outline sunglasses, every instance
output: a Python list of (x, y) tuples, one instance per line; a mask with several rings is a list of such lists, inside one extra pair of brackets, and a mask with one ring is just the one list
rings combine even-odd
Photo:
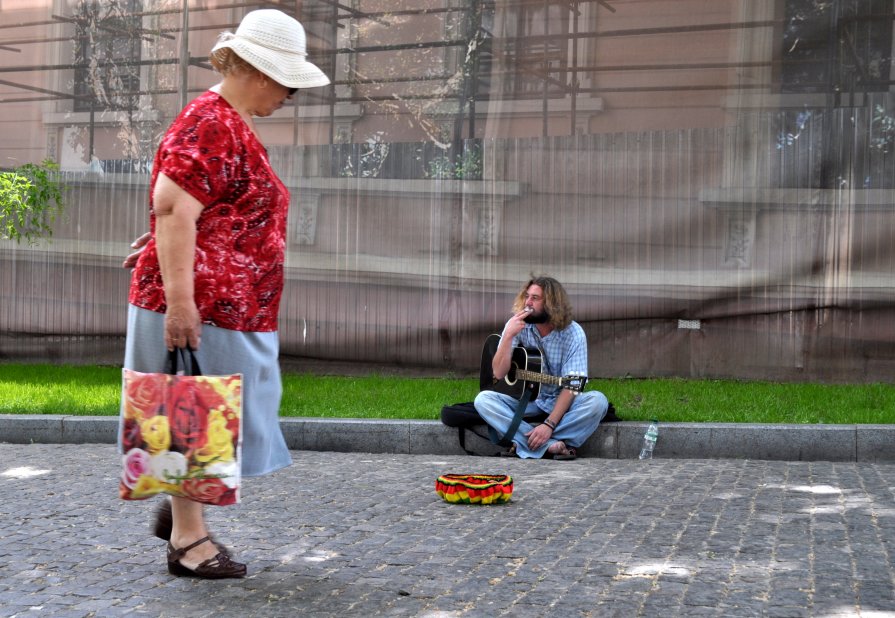
[(289, 88), (288, 91), (289, 96), (290, 96), (294, 95), (297, 92), (298, 88)]

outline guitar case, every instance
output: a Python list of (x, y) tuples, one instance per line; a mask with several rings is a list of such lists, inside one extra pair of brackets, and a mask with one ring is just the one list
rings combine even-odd
[[(498, 449), (493, 443), (489, 434), (489, 428), (477, 412), (472, 402), (462, 402), (443, 406), (441, 410), (441, 420), (444, 425), (457, 428), (459, 443), (462, 449), (469, 455), (497, 456), (505, 449)], [(472, 441), (467, 441), (467, 431), (475, 436)]]
[(480, 417), (475, 408), (473, 402), (464, 402), (444, 406), (441, 410), (441, 420), (443, 424), (450, 427), (467, 428), (485, 424), (483, 419)]

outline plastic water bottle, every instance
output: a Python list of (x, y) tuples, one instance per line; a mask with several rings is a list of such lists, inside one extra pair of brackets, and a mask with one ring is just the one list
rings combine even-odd
[(659, 430), (658, 425), (658, 420), (652, 419), (644, 436), (641, 450), (639, 456), (639, 460), (652, 459), (653, 451), (658, 438), (658, 434)]

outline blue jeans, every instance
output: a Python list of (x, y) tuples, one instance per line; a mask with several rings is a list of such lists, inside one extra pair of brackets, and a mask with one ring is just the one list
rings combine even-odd
[[(566, 446), (578, 448), (594, 433), (608, 409), (608, 401), (605, 395), (597, 391), (589, 391), (575, 396), (570, 408), (564, 415), (550, 439), (537, 450), (530, 449), (525, 435), (535, 427), (524, 419), (536, 417), (544, 412), (533, 401), (528, 404), (518, 430), (512, 439), (516, 447), (516, 452), (520, 458), (541, 458), (552, 444), (558, 441), (564, 442)], [(477, 396), (474, 403), (477, 411), (489, 426), (496, 430), (501, 437), (505, 434), (514, 416), (519, 400), (507, 395), (493, 391), (482, 391)]]

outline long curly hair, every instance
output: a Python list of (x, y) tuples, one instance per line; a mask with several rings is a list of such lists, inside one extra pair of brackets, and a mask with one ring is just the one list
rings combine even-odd
[(554, 278), (547, 276), (532, 276), (521, 288), (514, 301), (512, 309), (513, 313), (520, 312), (525, 305), (525, 296), (530, 286), (535, 285), (540, 286), (544, 293), (545, 309), (548, 315), (548, 322), (555, 330), (562, 330), (569, 326), (572, 320), (572, 307), (568, 296), (563, 286)]

